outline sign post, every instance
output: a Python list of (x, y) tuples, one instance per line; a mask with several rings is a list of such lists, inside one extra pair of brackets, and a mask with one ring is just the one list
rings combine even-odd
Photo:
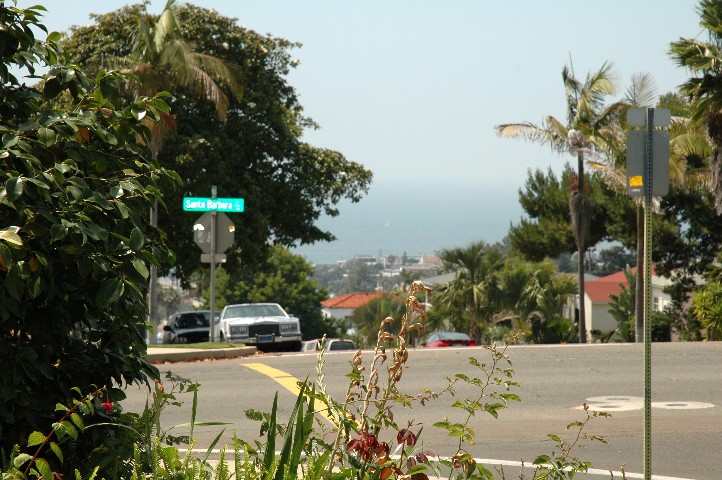
[(667, 127), (671, 121), (671, 115), (668, 109), (645, 108), (647, 109), (630, 109), (626, 118), (631, 126), (645, 127), (644, 131), (630, 131), (627, 143), (627, 193), (634, 197), (644, 196), (644, 271), (643, 275), (644, 293), (643, 315), (644, 327), (644, 480), (651, 480), (651, 327), (651, 272), (652, 250), (651, 213), (653, 196), (663, 196), (668, 192), (669, 164), (669, 132), (654, 129), (657, 127)]
[[(215, 260), (216, 246), (216, 233), (217, 211), (212, 209), (211, 214), (212, 218), (211, 223), (211, 232), (210, 239), (211, 247), (210, 254), (211, 258), (210, 267), (210, 290), (209, 335), (209, 341), (215, 341), (215, 268), (216, 264)], [(212, 187), (212, 199), (215, 199), (217, 195), (217, 189), (214, 184)]]
[(201, 262), (210, 263), (210, 340), (215, 341), (215, 268), (217, 263), (225, 262), (226, 257), (223, 253), (234, 244), (234, 237), (235, 227), (230, 218), (222, 212), (230, 212), (239, 213), (245, 210), (244, 198), (217, 198), (217, 189), (214, 184), (210, 198), (194, 197), (183, 197), (183, 211), (204, 211), (205, 213), (198, 218), (193, 227), (195, 243), (202, 249)]

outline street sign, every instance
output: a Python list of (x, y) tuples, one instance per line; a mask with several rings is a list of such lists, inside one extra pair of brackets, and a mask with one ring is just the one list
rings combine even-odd
[[(234, 238), (235, 226), (228, 216), (221, 212), (215, 212), (216, 221), (215, 236), (215, 253), (223, 253), (234, 244)], [(193, 229), (194, 240), (204, 253), (211, 254), (211, 223), (213, 220), (214, 212), (209, 211), (200, 216), (194, 224)]]
[(203, 253), (200, 258), (202, 263), (225, 263), (227, 259), (227, 258), (226, 254), (218, 254), (218, 253), (214, 255), (215, 260), (216, 261), (212, 262), (211, 255), (210, 253)]
[(627, 195), (634, 197), (643, 197), (645, 193), (645, 187), (651, 184), (652, 196), (663, 196), (667, 194), (669, 189), (669, 156), (670, 152), (669, 131), (652, 131), (652, 159), (653, 177), (651, 181), (646, 178), (647, 174), (646, 162), (647, 154), (647, 132), (634, 130), (629, 132), (627, 143)]
[(244, 212), (244, 198), (218, 198), (196, 197), (183, 197), (183, 211), (210, 211), (215, 210), (221, 212), (233, 212), (237, 213)]

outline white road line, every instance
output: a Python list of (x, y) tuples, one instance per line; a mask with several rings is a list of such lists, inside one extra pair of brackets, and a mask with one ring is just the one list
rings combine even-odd
[[(643, 409), (644, 401), (643, 397), (623, 396), (603, 396), (599, 397), (592, 397), (585, 399), (590, 410), (607, 412), (639, 410)], [(652, 408), (682, 410), (687, 409), (703, 409), (715, 407), (715, 404), (705, 402), (685, 401), (669, 401), (667, 402), (651, 402)], [(583, 409), (583, 406), (573, 407), (579, 409)]]
[[(479, 464), (487, 466), (495, 466), (525, 468), (533, 469), (535, 466), (530, 463), (525, 462), (501, 460), (497, 459), (487, 459), (475, 458), (474, 460)], [(619, 478), (621, 480), (625, 474), (627, 479), (644, 479), (644, 474), (640, 473), (626, 472), (607, 470), (591, 468), (584, 475), (603, 475), (608, 477), (611, 473), (613, 479)], [(652, 474), (651, 480), (696, 480), (690, 478), (676, 477)], [(192, 449), (191, 452), (195, 454), (205, 454), (208, 450), (200, 449)], [(211, 453), (220, 454), (220, 449), (213, 449)], [(430, 476), (429, 478), (445, 479), (447, 477), (436, 477)], [(182, 452), (187, 452), (187, 449), (178, 449)]]

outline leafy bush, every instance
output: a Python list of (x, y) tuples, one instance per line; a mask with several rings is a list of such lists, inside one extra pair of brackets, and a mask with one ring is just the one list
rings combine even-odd
[[(30, 27), (45, 29), (38, 21), (42, 6), (21, 10), (0, 2), (0, 22), (3, 26), (0, 53), (0, 141), (0, 224), (4, 226), (0, 234), (0, 360), (6, 373), (0, 377), (0, 447), (8, 451), (17, 443), (25, 443), (31, 432), (49, 424), (56, 404), (69, 402), (68, 392), (75, 386), (86, 392), (92, 385), (143, 383), (158, 373), (145, 359), (146, 280), (150, 264), (160, 265), (174, 261), (162, 232), (148, 225), (148, 211), (154, 201), (162, 201), (159, 189), (173, 187), (181, 180), (152, 161), (146, 146), (150, 140), (150, 124), (169, 111), (162, 97), (142, 99), (117, 109), (111, 101), (124, 77), (116, 72), (101, 72), (92, 80), (76, 67), (59, 64), (62, 54), (56, 43), (60, 35), (51, 33), (44, 43), (36, 40)], [(49, 68), (36, 87), (22, 85), (10, 71), (11, 66), (26, 69), (32, 74), (41, 66)]]

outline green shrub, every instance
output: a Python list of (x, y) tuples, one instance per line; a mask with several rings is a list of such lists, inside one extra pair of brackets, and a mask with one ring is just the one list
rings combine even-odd
[[(0, 447), (8, 451), (16, 444), (24, 444), (32, 431), (41, 430), (51, 422), (56, 403), (66, 404), (73, 386), (87, 392), (92, 385), (105, 386), (147, 382), (147, 378), (157, 376), (157, 370), (145, 360), (146, 289), (149, 266), (173, 262), (162, 232), (148, 225), (148, 211), (154, 201), (162, 201), (159, 190), (177, 185), (179, 178), (152, 161), (148, 148), (151, 123), (169, 111), (161, 97), (138, 100), (129, 106), (117, 107), (111, 101), (124, 77), (115, 72), (102, 72), (91, 80), (80, 69), (61, 64), (62, 53), (56, 43), (60, 36), (52, 33), (44, 43), (35, 39), (32, 27), (45, 30), (38, 20), (43, 7), (18, 9), (0, 1), (3, 46), (0, 50), (0, 164), (0, 266), (0, 357), (5, 373), (0, 379)], [(10, 71), (13, 66), (36, 73), (36, 67), (48, 66), (37, 87), (22, 85)], [(77, 441), (79, 459), (96, 446)]]

